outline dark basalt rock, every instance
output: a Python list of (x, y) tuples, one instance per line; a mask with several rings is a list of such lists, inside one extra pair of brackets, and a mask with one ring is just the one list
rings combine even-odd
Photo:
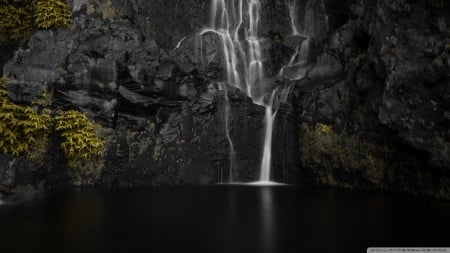
[[(113, 2), (120, 14), (114, 21), (103, 20), (99, 13), (88, 13), (86, 5), (91, 1), (73, 1), (74, 15), (74, 26), (72, 30), (60, 29), (49, 31), (39, 31), (32, 36), (27, 49), (17, 51), (16, 56), (4, 66), (5, 73), (12, 79), (9, 86), (12, 99), (17, 102), (31, 102), (41, 97), (46, 88), (52, 91), (51, 109), (77, 109), (88, 113), (89, 117), (101, 125), (100, 134), (106, 139), (106, 149), (102, 174), (97, 180), (82, 175), (84, 181), (80, 182), (66, 166), (61, 153), (56, 154), (58, 162), (38, 166), (35, 171), (39, 171), (44, 168), (55, 176), (34, 172), (35, 178), (42, 178), (42, 184), (48, 187), (68, 183), (77, 185), (100, 184), (111, 186), (136, 186), (189, 183), (214, 183), (228, 180), (229, 168), (229, 144), (225, 136), (224, 95), (215, 82), (221, 78), (222, 68), (222, 58), (217, 34), (209, 33), (198, 35), (201, 23), (195, 24), (195, 16), (183, 17), (174, 24), (167, 22), (167, 16), (159, 16), (154, 13), (169, 11), (173, 14), (175, 5), (175, 14), (206, 7), (203, 1), (180, 1), (146, 1), (132, 1), (129, 5)], [(238, 158), (235, 162), (242, 167), (236, 169), (234, 180), (243, 181), (257, 180), (261, 145), (263, 108), (253, 104), (251, 100), (237, 90), (232, 90), (229, 95), (233, 109), (230, 127), (232, 138), (236, 140)], [(16, 168), (5, 168), (1, 178), (12, 187), (18, 184), (31, 184), (37, 187), (39, 183), (31, 178), (23, 183), (6, 176)], [(59, 184), (53, 180), (61, 169), (70, 171), (62, 176)], [(173, 27), (180, 23), (187, 24), (186, 30)], [(149, 22), (160, 27), (152, 32)], [(22, 166), (30, 168), (38, 165), (30, 164)], [(147, 13), (152, 19), (146, 21)], [(188, 36), (181, 41), (181, 35)]]
[[(382, 158), (384, 165), (373, 165), (371, 174), (363, 168), (354, 172), (349, 166), (327, 163), (339, 158), (340, 153), (329, 154), (329, 158), (315, 162), (302, 158), (302, 180), (309, 183), (350, 188), (387, 189), (446, 198), (450, 198), (449, 158), (450, 138), (449, 126), (444, 116), (448, 110), (449, 76), (448, 53), (443, 46), (449, 42), (448, 32), (434, 28), (434, 19), (449, 22), (446, 12), (450, 6), (446, 3), (438, 9), (429, 3), (397, 1), (357, 1), (351, 7), (354, 16), (330, 35), (330, 39), (323, 43), (323, 52), (316, 60), (306, 74), (307, 78), (296, 82), (295, 94), (300, 112), (299, 121), (312, 125), (319, 123), (332, 125), (335, 132), (342, 134), (342, 138), (358, 138), (389, 150)], [(337, 144), (349, 142), (343, 139), (336, 142), (334, 148), (350, 150)], [(311, 132), (300, 131), (300, 138), (307, 138)], [(380, 151), (374, 151), (371, 156), (376, 157)], [(303, 153), (301, 157), (307, 157), (312, 154)], [(380, 180), (373, 179), (381, 176)], [(355, 158), (359, 155), (352, 154)]]
[[(264, 65), (273, 87), (278, 87), (275, 103), (277, 112), (273, 148), (273, 178), (281, 182), (340, 187), (399, 191), (450, 199), (450, 131), (449, 82), (450, 68), (448, 23), (449, 4), (445, 2), (438, 8), (430, 1), (371, 0), (325, 1), (296, 0), (296, 10), (300, 18), (296, 22), (300, 35), (293, 35), (286, 1), (263, 0), (261, 32), (264, 38), (263, 48), (267, 59)], [(0, 64), (10, 80), (7, 88), (13, 101), (28, 104), (47, 93), (47, 107), (55, 111), (62, 109), (77, 109), (87, 113), (92, 120), (99, 124), (98, 132), (107, 142), (100, 175), (88, 171), (82, 178), (73, 176), (78, 172), (67, 168), (59, 146), (58, 134), (51, 134), (48, 150), (40, 165), (21, 158), (0, 155), (0, 192), (10, 191), (19, 185), (31, 185), (36, 188), (75, 185), (135, 186), (185, 184), (207, 184), (227, 181), (230, 173), (229, 144), (225, 134), (225, 92), (219, 84), (223, 79), (223, 59), (218, 35), (211, 32), (200, 33), (207, 23), (209, 10), (208, 1), (198, 0), (70, 0), (74, 17), (73, 29), (37, 30), (26, 45), (11, 53), (0, 52)], [(234, 181), (251, 181), (258, 178), (262, 145), (264, 108), (256, 105), (239, 90), (228, 88), (230, 108), (230, 135), (236, 150), (236, 159), (232, 162)], [(309, 43), (307, 54), (301, 61), (292, 57), (307, 39)], [(115, 17), (103, 17), (103, 7), (108, 2), (112, 3)], [(315, 139), (305, 148), (304, 141)], [(0, 48), (15, 48), (3, 43)]]

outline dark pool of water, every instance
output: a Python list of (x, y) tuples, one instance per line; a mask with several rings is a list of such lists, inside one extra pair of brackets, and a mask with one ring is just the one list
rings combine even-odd
[(49, 193), (37, 199), (16, 205), (0, 207), (0, 252), (228, 252), (365, 252), (368, 246), (441, 246), (450, 246), (450, 202), (402, 196), (325, 190), (307, 190), (295, 187), (216, 186), (212, 187), (183, 187), (122, 190), (86, 190)]

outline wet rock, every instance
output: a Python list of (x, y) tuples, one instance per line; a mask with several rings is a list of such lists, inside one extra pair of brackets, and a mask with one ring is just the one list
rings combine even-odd
[(43, 97), (47, 90), (47, 85), (38, 82), (16, 81), (15, 80), (7, 82), (7, 88), (9, 92), (9, 97), (12, 101), (20, 103), (31, 103)]
[(0, 184), (3, 188), (8, 187), (13, 187), (15, 182), (15, 176), (16, 172), (14, 168), (14, 164), (15, 162), (13, 158), (8, 156), (4, 155), (0, 156), (1, 161), (0, 162), (1, 166), (0, 169)]
[(175, 53), (175, 61), (184, 73), (190, 73), (195, 70), (202, 74), (202, 75), (211, 79), (216, 79), (220, 73), (220, 69), (222, 68), (222, 55), (219, 36), (212, 32), (207, 32), (203, 34), (196, 34), (183, 39), (178, 46), (178, 48), (174, 49)]
[(308, 74), (308, 78), (318, 81), (322, 80), (326, 80), (334, 79), (343, 73), (343, 67), (339, 61), (332, 55), (328, 54), (324, 54), (320, 56), (317, 59), (315, 66), (310, 70)]
[[(448, 198), (449, 138), (449, 80), (450, 60), (446, 30), (450, 21), (447, 14), (449, 5), (445, 2), (438, 8), (433, 2), (368, 0), (338, 2), (334, 1), (296, 0), (294, 11), (298, 14), (294, 21), (299, 34), (295, 36), (286, 1), (263, 0), (260, 31), (264, 38), (262, 45), (264, 51), (267, 87), (278, 87), (275, 102), (278, 111), (275, 125), (273, 152), (274, 178), (284, 182), (341, 187), (399, 191)], [(242, 92), (227, 86), (227, 93), (222, 84), (224, 65), (220, 37), (213, 32), (202, 32), (207, 25), (209, 7), (207, 1), (197, 0), (151, 1), (69, 0), (73, 10), (73, 28), (36, 31), (28, 43), (12, 53), (0, 52), (0, 64), (7, 62), (2, 70), (10, 79), (8, 89), (11, 99), (19, 103), (30, 104), (47, 93), (52, 95), (47, 106), (54, 114), (59, 110), (77, 109), (87, 113), (97, 126), (106, 142), (104, 169), (94, 178), (86, 178), (85, 185), (130, 186), (189, 184), (207, 184), (227, 181), (232, 171), (235, 181), (251, 181), (258, 178), (262, 146), (264, 107), (256, 105)], [(67, 186), (74, 183), (59, 147), (61, 140), (54, 132), (50, 138), (49, 156), (45, 160), (46, 167), (40, 170), (25, 158), (0, 157), (0, 184), (9, 189), (19, 185)], [(225, 134), (227, 120), (236, 155), (231, 160), (230, 144)], [(106, 5), (114, 7), (114, 17), (108, 17), (103, 11)], [(225, 119), (226, 93), (232, 113)], [(308, 148), (316, 148), (313, 155)], [(266, 90), (254, 90), (262, 94)]]
[[(387, 6), (381, 1), (358, 1), (353, 8), (358, 19), (351, 20), (335, 30), (323, 48), (324, 52), (317, 59), (314, 69), (307, 73), (311, 80), (304, 79), (295, 81), (298, 98), (299, 122), (311, 124), (310, 134), (318, 133), (321, 137), (328, 134), (336, 137), (335, 149), (328, 157), (308, 161), (302, 160), (302, 166), (310, 168), (301, 171), (302, 177), (310, 178), (310, 182), (348, 188), (371, 188), (401, 191), (444, 198), (449, 198), (448, 175), (448, 133), (445, 121), (446, 102), (442, 99), (448, 96), (448, 70), (445, 62), (446, 56), (438, 42), (440, 35), (439, 29), (433, 28), (433, 15), (443, 16), (444, 10), (423, 4), (400, 1), (392, 1)], [(370, 152), (374, 166), (371, 170), (358, 167), (360, 172), (350, 172), (351, 162), (346, 165), (335, 165), (341, 158), (333, 161), (341, 151), (351, 147), (349, 143), (352, 138), (375, 145), (375, 150), (381, 147), (380, 151)], [(316, 155), (322, 151), (305, 152), (301, 159)], [(322, 140), (329, 144), (333, 137)], [(309, 136), (301, 135), (301, 142)], [(417, 7), (426, 11), (419, 13)], [(401, 32), (398, 27), (402, 27), (406, 32)], [(345, 140), (340, 140), (341, 136), (347, 136)], [(409, 19), (410, 15), (414, 15), (415, 19)], [(450, 7), (444, 4), (443, 9)], [(302, 145), (313, 145), (306, 142)], [(325, 166), (330, 169), (322, 170)]]

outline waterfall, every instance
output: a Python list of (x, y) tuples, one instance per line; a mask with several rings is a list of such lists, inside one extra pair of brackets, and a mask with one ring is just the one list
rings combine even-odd
[(297, 22), (297, 9), (296, 0), (288, 0), (287, 4), (289, 12), (290, 18), (291, 23), (292, 35), (300, 35), (299, 31), (298, 30), (296, 22)]
[(329, 20), (328, 16), (326, 12), (325, 4), (323, 0), (309, 0), (305, 7), (305, 12), (303, 28), (303, 34), (309, 37), (322, 37), (328, 32), (329, 26)]
[[(264, 146), (261, 164), (261, 170), (260, 181), (270, 181), (271, 153), (272, 133), (274, 120), (276, 115), (273, 111), (273, 103), (275, 92), (269, 87), (265, 81), (263, 62), (264, 61), (262, 47), (263, 39), (259, 37), (259, 30), (262, 8), (260, 0), (212, 0), (210, 22), (209, 27), (203, 30), (200, 34), (212, 32), (219, 36), (224, 56), (224, 62), (226, 73), (225, 83), (230, 85), (244, 92), (256, 104), (265, 107), (265, 125)], [(233, 145), (227, 129), (227, 138), (230, 143), (230, 150), (232, 150)], [(269, 102), (266, 96), (271, 95)]]
[[(285, 78), (292, 80), (299, 80), (305, 77), (306, 72), (311, 48), (311, 39), (307, 38), (298, 46), (297, 46), (295, 51), (293, 55), (292, 55), (288, 64), (283, 66), (278, 74), (279, 76), (284, 75)], [(286, 76), (285, 69), (292, 67), (296, 67), (297, 71), (294, 73), (290, 73)]]
[(229, 143), (229, 177), (228, 182), (233, 182), (233, 173), (235, 162), (235, 157), (236, 153), (235, 151), (233, 142), (230, 135), (229, 123), (231, 115), (231, 111), (228, 94), (228, 89), (226, 85), (224, 84), (220, 84), (221, 88), (223, 89), (225, 93), (224, 97), (225, 101), (225, 131), (226, 137)]
[(226, 83), (243, 91), (256, 103), (260, 105), (264, 105), (264, 92), (259, 85), (263, 82), (264, 77), (262, 47), (262, 41), (258, 36), (258, 31), (260, 22), (261, 8), (260, 0), (212, 0), (210, 27), (203, 30), (200, 34), (204, 34), (208, 32), (216, 33), (220, 38), (224, 55), (224, 60), (226, 72)]
[(277, 112), (277, 111), (273, 112), (273, 103), (276, 91), (275, 89), (272, 93), (269, 104), (265, 104), (265, 128), (264, 145), (263, 156), (261, 166), (260, 182), (270, 182), (270, 176), (272, 145), (273, 129), (273, 125)]

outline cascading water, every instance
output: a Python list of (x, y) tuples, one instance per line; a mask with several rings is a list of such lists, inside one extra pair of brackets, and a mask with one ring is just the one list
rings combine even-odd
[(300, 35), (299, 31), (298, 30), (296, 22), (297, 20), (297, 14), (296, 16), (297, 11), (296, 9), (297, 7), (296, 0), (287, 0), (287, 4), (289, 12), (290, 18), (291, 23), (292, 35)]
[(302, 26), (302, 30), (297, 27), (297, 22), (300, 18), (296, 15), (301, 11), (297, 9), (297, 0), (285, 0), (289, 11), (292, 32), (291, 36), (298, 36), (303, 38), (303, 40), (297, 47), (289, 62), (281, 68), (278, 75), (291, 80), (298, 80), (302, 79), (306, 76), (309, 67), (311, 50), (314, 46), (314, 38), (322, 38), (328, 31), (329, 26), (328, 23), (328, 16), (326, 12), (325, 3), (323, 0), (307, 0), (304, 6), (304, 14)]
[(266, 183), (270, 182), (271, 157), (272, 148), (273, 126), (274, 121), (277, 113), (277, 111), (273, 112), (273, 102), (276, 91), (275, 89), (272, 93), (269, 104), (265, 105), (265, 128), (264, 147), (262, 160), (261, 167), (260, 182)]
[(329, 26), (329, 20), (328, 16), (326, 12), (325, 4), (323, 0), (309, 0), (306, 4), (305, 9), (303, 29), (303, 35), (310, 37), (322, 37), (328, 32)]
[(264, 79), (262, 51), (261, 45), (262, 41), (258, 36), (258, 28), (260, 21), (261, 4), (259, 0), (212, 0), (211, 19), (210, 27), (203, 30), (201, 34), (212, 32), (216, 33), (221, 39), (223, 50), (227, 76), (226, 80), (227, 84), (231, 85), (245, 92), (256, 104), (263, 105), (264, 93), (264, 87), (260, 86)]
[[(208, 28), (202, 31), (201, 35), (210, 32), (217, 34), (220, 38), (223, 50), (225, 67), (226, 67), (226, 83), (239, 89), (246, 93), (251, 98), (254, 103), (265, 107), (265, 131), (263, 156), (261, 163), (261, 168), (260, 182), (270, 182), (271, 153), (272, 133), (274, 120), (277, 113), (272, 110), (275, 93), (265, 81), (263, 63), (262, 40), (258, 35), (261, 18), (261, 5), (260, 0), (212, 0), (211, 9), (211, 20)], [(230, 149), (233, 145), (227, 127), (227, 137), (230, 143)], [(269, 101), (265, 97), (270, 96)]]
[(233, 142), (230, 135), (229, 124), (231, 113), (230, 102), (229, 104), (228, 90), (227, 86), (224, 84), (222, 84), (221, 87), (224, 91), (225, 93), (224, 97), (225, 101), (225, 127), (226, 137), (229, 143), (229, 150), (230, 148), (229, 155), (230, 159), (229, 172), (229, 177), (228, 181), (231, 182), (233, 181), (234, 168), (235, 164), (235, 155), (236, 155)]

